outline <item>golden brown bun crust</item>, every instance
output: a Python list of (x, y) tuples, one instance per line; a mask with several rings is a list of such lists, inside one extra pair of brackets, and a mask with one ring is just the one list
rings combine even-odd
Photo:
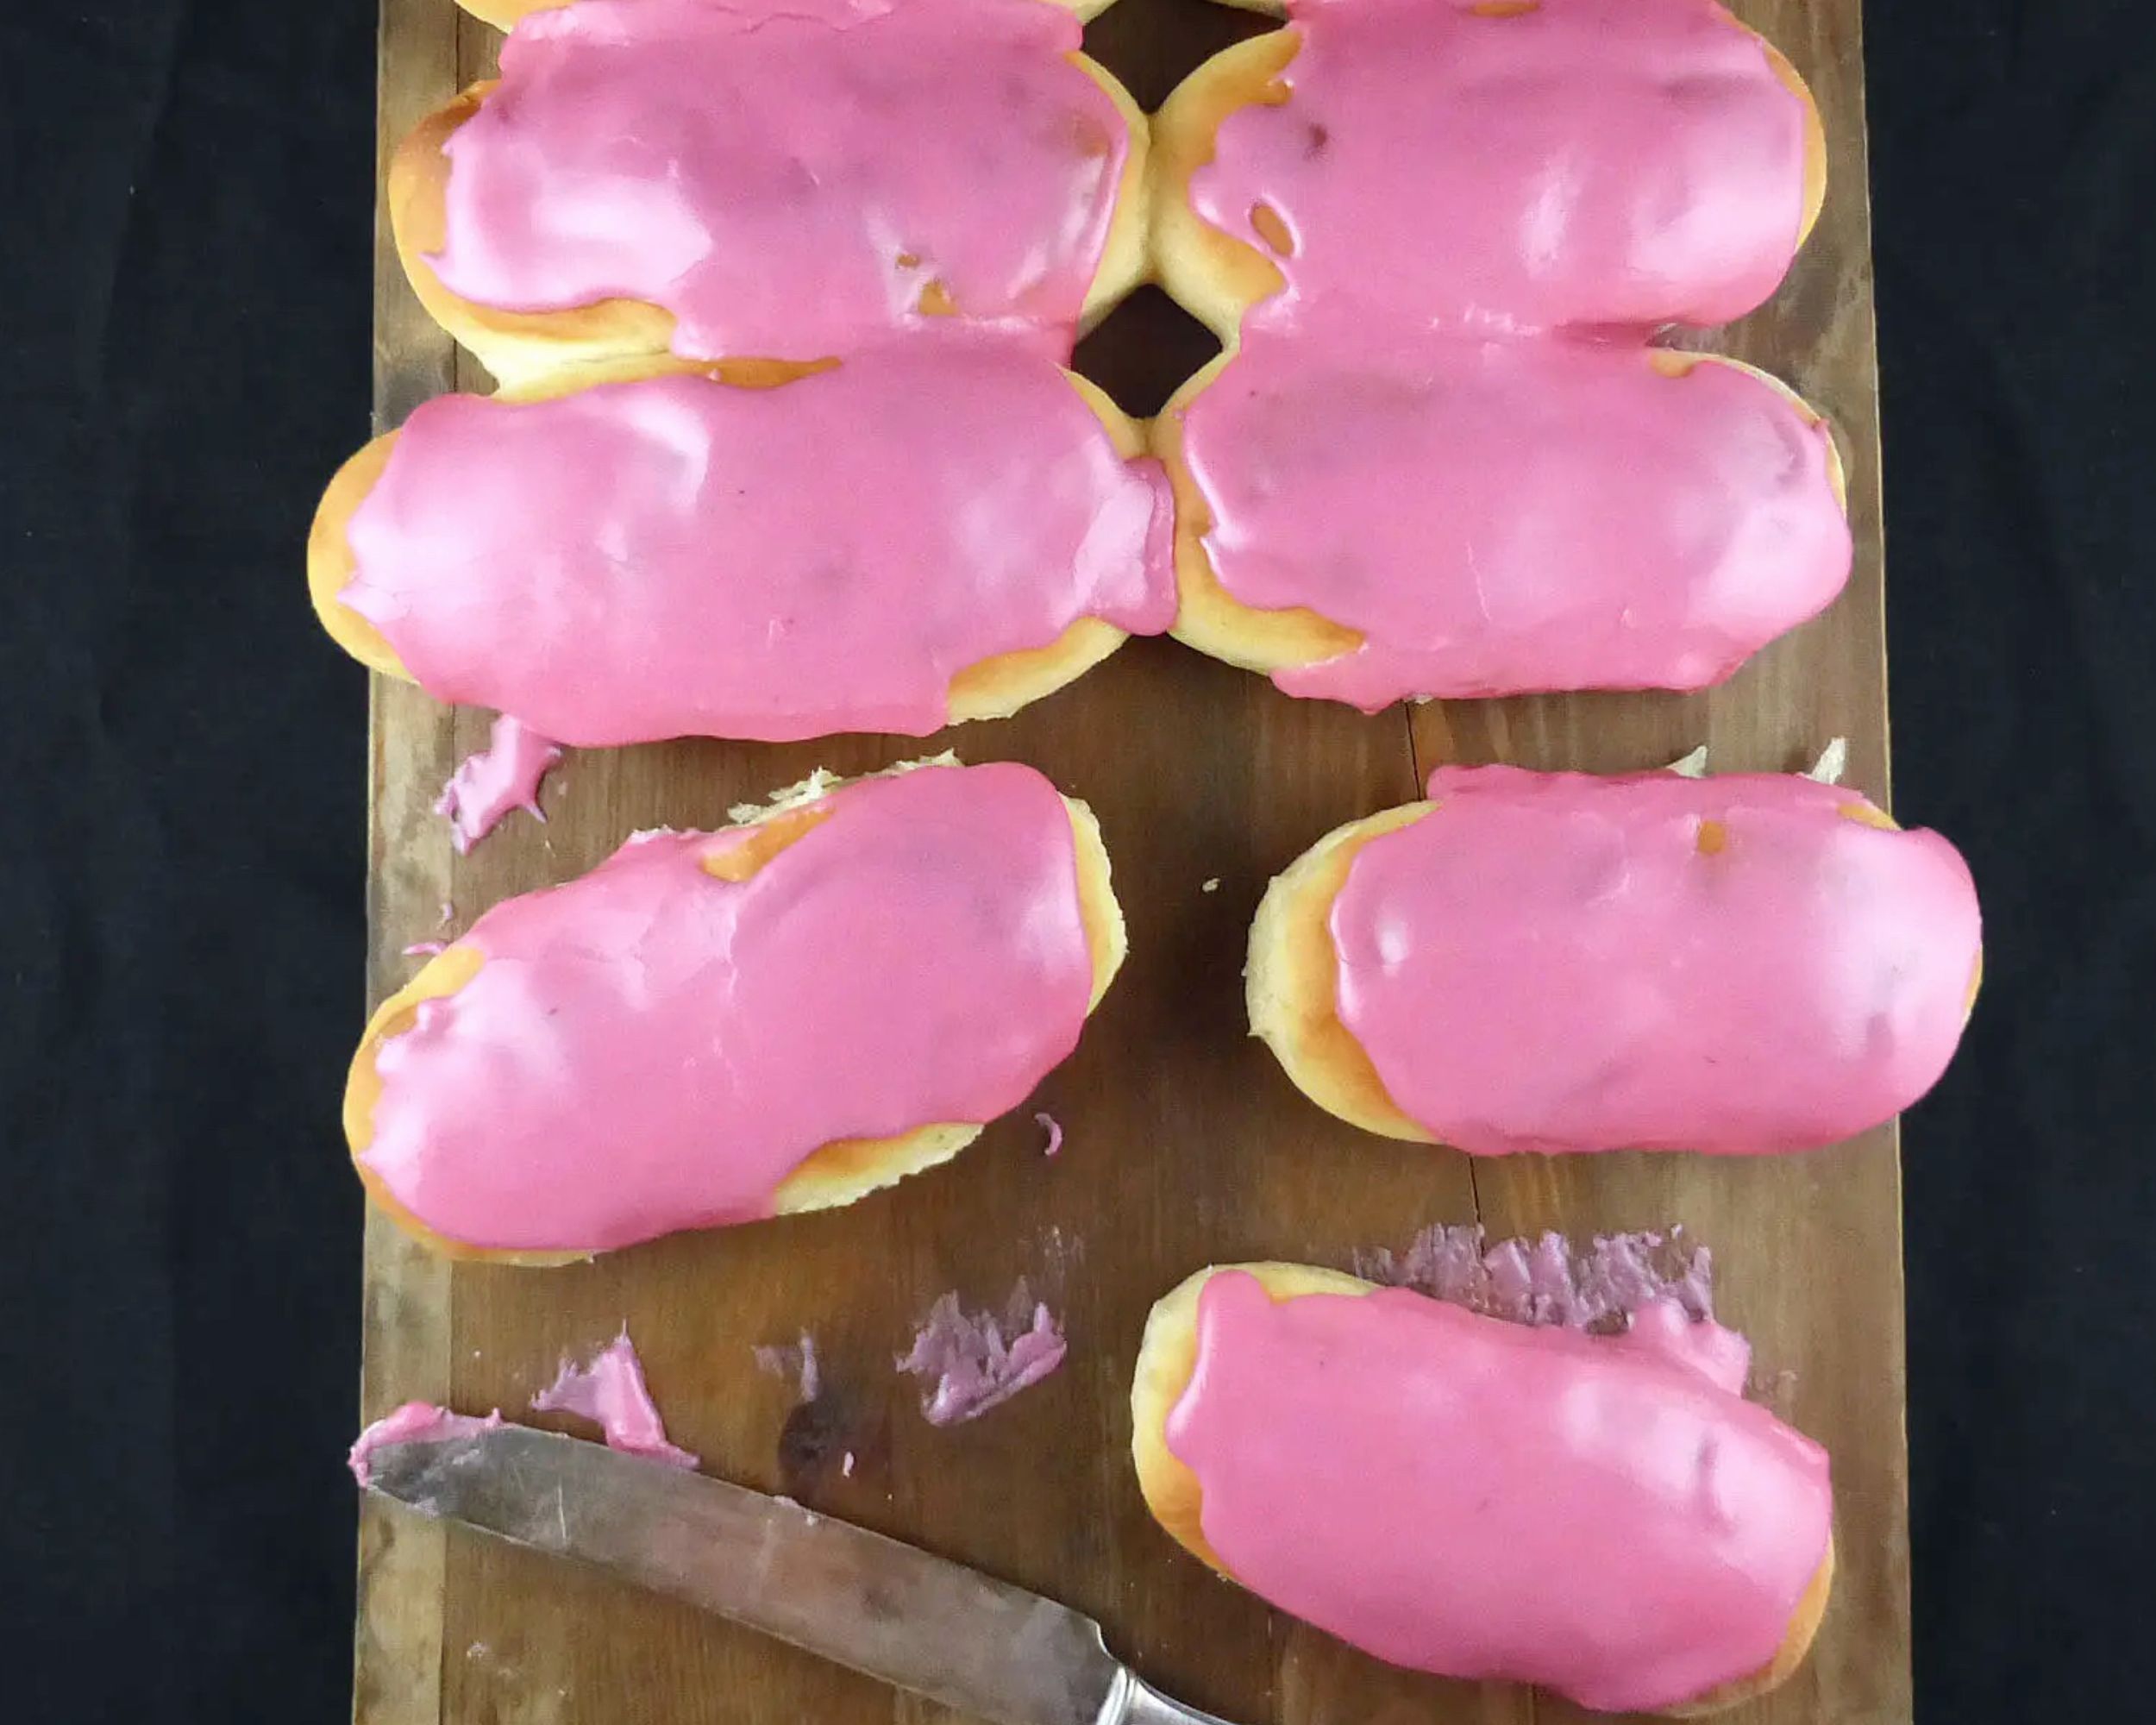
[(464, 299), (442, 285), (425, 259), (442, 247), (446, 235), (445, 196), (450, 164), (442, 149), (454, 132), (475, 113), (498, 80), (480, 80), (415, 126), (393, 152), (385, 179), (394, 245), (413, 290), (431, 317), (504, 384), (524, 380), (554, 367), (642, 354), (667, 354), (674, 321), (672, 313), (642, 302), (615, 298), (564, 311), (535, 314), (498, 311)]
[[(1199, 1302), (1203, 1287), (1213, 1276), (1234, 1269), (1250, 1274), (1275, 1302), (1319, 1294), (1357, 1296), (1376, 1291), (1375, 1285), (1341, 1272), (1295, 1264), (1262, 1262), (1206, 1268), (1186, 1279), (1156, 1304), (1149, 1314), (1136, 1366), (1131, 1393), (1132, 1453), (1143, 1496), (1153, 1516), (1181, 1545), (1221, 1574), (1237, 1579), (1203, 1536), (1201, 1486), (1195, 1473), (1170, 1451), (1165, 1437), (1168, 1419), (1187, 1389), (1196, 1366)], [(1802, 1664), (1830, 1597), (1834, 1552), (1832, 1540), (1796, 1610), (1776, 1657), (1761, 1672), (1665, 1712), (1671, 1717), (1695, 1717), (1719, 1711), (1775, 1688)]]
[(373, 622), (343, 605), (339, 596), (351, 578), (355, 562), (346, 532), (350, 518), (385, 469), (396, 433), (374, 438), (342, 464), (328, 487), (311, 523), (308, 541), (307, 573), (310, 599), (323, 626), (338, 645), (369, 669), (408, 681), (413, 681), (392, 647)]
[[(373, 670), (409, 681), (411, 674), (373, 624), (343, 604), (340, 597), (355, 568), (347, 531), (350, 518), (385, 470), (397, 432), (374, 439), (348, 461), (332, 480), (317, 510), (308, 540), (308, 580), (310, 599), (325, 630), (347, 652)], [(948, 705), (949, 723), (1003, 718), (1063, 687), (1112, 654), (1128, 638), (1124, 631), (1100, 618), (1081, 618), (1046, 646), (998, 655), (962, 669), (951, 679)], [(586, 387), (658, 376), (697, 373), (736, 388), (774, 388), (841, 363), (800, 364), (759, 360), (698, 363), (661, 355), (620, 359), (560, 372), (498, 392), (497, 399), (523, 404), (566, 395)], [(1064, 375), (1106, 428), (1118, 453), (1127, 461), (1145, 452), (1144, 433), (1096, 385), (1068, 371)]]
[[(394, 242), (409, 281), (429, 315), (505, 385), (528, 380), (560, 367), (632, 356), (669, 354), (675, 322), (674, 314), (648, 302), (617, 298), (559, 311), (522, 313), (495, 310), (463, 298), (442, 284), (426, 260), (444, 245), (449, 161), (442, 148), (457, 129), (475, 114), (499, 80), (481, 80), (418, 123), (393, 152), (387, 172), (387, 198)], [(1127, 90), (1108, 71), (1081, 53), (1069, 57), (1108, 94), (1124, 123), (1127, 151), (1102, 254), (1081, 313), (1081, 331), (1090, 329), (1144, 279), (1148, 269), (1150, 127)], [(793, 354), (763, 358), (828, 359), (828, 354)]]
[[(1201, 220), (1189, 200), (1192, 172), (1213, 159), (1219, 127), (1231, 114), (1254, 104), (1287, 103), (1293, 94), (1282, 77), (1300, 46), (1300, 30), (1292, 22), (1282, 29), (1241, 41), (1200, 64), (1171, 93), (1153, 122), (1152, 242), (1155, 273), (1165, 291), (1232, 347), (1245, 310), (1283, 288), (1286, 279), (1270, 257)], [(1809, 89), (1785, 55), (1760, 38), (1771, 69), (1803, 104), (1805, 140), (1803, 208), (1797, 248), (1809, 236), (1822, 208), (1827, 188), (1827, 147), (1823, 124)], [(1270, 5), (1253, 4), (1248, 9), (1273, 12)]]
[[(375, 1058), (383, 1042), (409, 1028), (423, 1000), (454, 994), (480, 971), (486, 959), (481, 950), (458, 941), (429, 961), (407, 985), (381, 1002), (367, 1026), (349, 1070), (342, 1116), (354, 1164), (371, 1199), (399, 1226), (442, 1256), (537, 1268), (591, 1258), (600, 1249), (539, 1251), (493, 1250), (451, 1239), (435, 1231), (396, 1200), (361, 1158), (373, 1138), (373, 1112), (383, 1088)], [(834, 1140), (812, 1151), (782, 1182), (774, 1195), (774, 1214), (781, 1215), (845, 1205), (911, 1175), (950, 1160), (979, 1135), (982, 1126), (970, 1123), (930, 1123), (894, 1137)], [(1087, 1013), (1099, 1006), (1128, 950), (1125, 923), (1112, 887), (1110, 862), (1095, 817), (1086, 803), (1065, 797), (1075, 847), (1081, 913), (1094, 976)], [(829, 816), (828, 806), (781, 801), (748, 824), (759, 829), (749, 841), (705, 862), (705, 869), (723, 880), (743, 881)], [(850, 781), (832, 781), (820, 788), (824, 794)]]
[(1230, 114), (1258, 103), (1285, 103), (1290, 92), (1281, 77), (1300, 47), (1300, 34), (1293, 26), (1238, 41), (1201, 63), (1177, 85), (1153, 118), (1151, 241), (1154, 272), (1163, 290), (1232, 348), (1244, 310), (1283, 288), (1285, 279), (1271, 258), (1200, 219), (1190, 201), (1191, 175), (1213, 159), (1218, 129)]
[[(1175, 391), (1151, 425), (1151, 445), (1169, 475), (1175, 502), (1175, 559), (1179, 597), (1179, 618), (1171, 633), (1187, 644), (1210, 656), (1260, 674), (1311, 665), (1351, 652), (1363, 642), (1362, 633), (1306, 605), (1272, 611), (1250, 606), (1235, 599), (1221, 584), (1203, 542), (1213, 524), (1210, 505), (1182, 453), (1182, 415), (1233, 359), (1232, 349), (1219, 355)], [(1699, 365), (1717, 365), (1745, 373), (1781, 395), (1811, 424), (1823, 423), (1823, 417), (1783, 382), (1746, 363), (1719, 355), (1650, 348), (1647, 361), (1667, 377), (1680, 378)], [(1838, 500), (1846, 511), (1846, 474), (1830, 430), (1827, 453), (1829, 478)]]
[(1297, 1088), (1327, 1111), (1372, 1133), (1414, 1142), (1434, 1143), (1432, 1134), (1404, 1114), (1388, 1095), (1369, 1057), (1337, 1013), (1337, 954), (1329, 929), (1329, 909), (1344, 885), (1356, 852), (1372, 840), (1425, 819), (1438, 805), (1425, 800), (1390, 809), (1337, 828), (1269, 884), (1253, 923), (1244, 976), (1250, 1032), (1266, 1043)]
[[(1270, 883), (1252, 925), (1245, 972), (1247, 1007), (1251, 1032), (1267, 1044), (1295, 1087), (1326, 1111), (1371, 1133), (1413, 1142), (1438, 1143), (1432, 1132), (1409, 1118), (1390, 1097), (1366, 1051), (1337, 1014), (1338, 954), (1330, 932), (1329, 916), (1357, 851), (1382, 835), (1411, 825), (1440, 809), (1438, 801), (1423, 800), (1401, 806), (1344, 825), (1326, 836)], [(1892, 817), (1866, 801), (1854, 798), (1836, 809), (1842, 818), (1891, 831), (1900, 830)], [(1972, 1012), (1981, 980), (1981, 957), (1967, 997)]]

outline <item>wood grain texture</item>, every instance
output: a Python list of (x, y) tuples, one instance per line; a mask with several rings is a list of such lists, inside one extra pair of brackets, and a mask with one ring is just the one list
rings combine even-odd
[[(1877, 454), (1858, 0), (1746, 0), (1733, 9), (1789, 53), (1819, 96), (1833, 154), (1823, 223), (1777, 300), (1743, 325), (1696, 340), (1781, 373), (1833, 417), (1849, 465), (1858, 561), (1846, 598), (1709, 695), (1541, 699), (1361, 715), (1281, 696), (1263, 681), (1164, 642), (1135, 643), (1078, 685), (1018, 717), (929, 742), (870, 737), (787, 747), (693, 743), (572, 755), (546, 787), (547, 825), (520, 816), (461, 859), (429, 806), (458, 758), (484, 742), (487, 719), (378, 680), (373, 696), (370, 994), (378, 1000), (411, 974), (402, 947), (432, 937), (445, 900), (461, 932), (487, 905), (594, 865), (638, 826), (705, 824), (819, 765), (858, 771), (954, 743), (968, 760), (1026, 759), (1099, 811), (1131, 925), (1131, 960), (1073, 1059), (955, 1164), (843, 1211), (662, 1242), (563, 1270), (438, 1264), (371, 1219), (366, 1254), (366, 1414), (416, 1396), (474, 1411), (520, 1409), (565, 1352), (587, 1352), (628, 1323), (675, 1436), (717, 1472), (916, 1541), (1096, 1614), (1118, 1649), (1162, 1686), (1246, 1725), (1501, 1724), (1582, 1717), (1555, 1699), (1394, 1672), (1268, 1610), (1183, 1554), (1145, 1515), (1128, 1462), (1127, 1379), (1150, 1302), (1204, 1262), (1276, 1257), (1338, 1264), (1432, 1221), (1481, 1219), (1495, 1233), (1651, 1226), (1681, 1220), (1716, 1252), (1725, 1311), (1752, 1335), (1770, 1401), (1833, 1452), (1841, 1572), (1811, 1661), (1783, 1690), (1727, 1716), (1739, 1725), (1888, 1725), (1910, 1717), (1898, 1168), (1891, 1130), (1811, 1157), (1732, 1162), (1635, 1156), (1486, 1163), (1365, 1137), (1307, 1104), (1244, 1030), (1239, 974), (1247, 925), (1268, 878), (1332, 825), (1416, 794), (1420, 775), (1444, 759), (1611, 770), (1658, 766), (1704, 741), (1721, 769), (1802, 766), (1833, 735), (1851, 739), (1852, 783), (1883, 800), (1887, 775)], [(360, 1725), (926, 1725), (954, 1717), (686, 1609), (369, 1506), (362, 1511), (355, 1717)], [(937, 1293), (999, 1302), (1020, 1274), (1056, 1300), (1074, 1345), (1063, 1371), (977, 1424), (943, 1433), (924, 1425), (890, 1359)], [(495, 35), (444, 0), (383, 0), (382, 146), (491, 63)], [(1124, 0), (1088, 29), (1088, 45), (1152, 108), (1201, 57), (1267, 21), (1192, 0)], [(1146, 413), (1213, 351), (1210, 337), (1149, 291), (1083, 344), (1079, 365)], [(485, 384), (411, 301), (383, 229), (378, 237), (377, 421), (386, 428), (439, 389)], [(810, 1414), (753, 1365), (751, 1347), (815, 1334), (830, 1389)], [(1045, 1160), (1034, 1107), (1062, 1122), (1068, 1147)]]

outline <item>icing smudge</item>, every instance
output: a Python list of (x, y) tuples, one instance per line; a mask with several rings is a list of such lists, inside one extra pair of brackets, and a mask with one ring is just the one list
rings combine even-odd
[(446, 943), (439, 940), (428, 940), (411, 944), (402, 948), (402, 956), (430, 957), (440, 954), (446, 950)]
[(896, 1370), (915, 1377), (925, 1388), (920, 1405), (924, 1417), (932, 1425), (945, 1426), (977, 1418), (1052, 1373), (1065, 1358), (1066, 1342), (1060, 1325), (1044, 1302), (1036, 1302), (1025, 1279), (1016, 1284), (1000, 1320), (989, 1311), (964, 1312), (956, 1293), (947, 1293), (936, 1301), (907, 1354), (896, 1358)]
[(1692, 1367), (1734, 1394), (1744, 1389), (1752, 1360), (1748, 1339), (1713, 1320), (1711, 1251), (1691, 1241), (1680, 1228), (1598, 1236), (1583, 1248), (1555, 1231), (1488, 1244), (1482, 1226), (1437, 1224), (1420, 1231), (1401, 1257), (1383, 1249), (1355, 1254), (1356, 1274), (1370, 1282), (1407, 1289), (1495, 1319), (1525, 1326), (1571, 1328), (1605, 1336), (1630, 1335), (1633, 1345)]
[(822, 1379), (817, 1347), (812, 1334), (803, 1330), (796, 1346), (759, 1345), (753, 1350), (757, 1368), (769, 1376), (793, 1381), (797, 1402), (804, 1405), (818, 1401), (822, 1390)]
[(598, 1423), (608, 1447), (693, 1471), (699, 1458), (668, 1442), (664, 1425), (649, 1390), (638, 1356), (625, 1330), (581, 1367), (564, 1358), (554, 1383), (533, 1396), (530, 1405), (534, 1411), (562, 1413)]
[(498, 1409), (484, 1418), (456, 1414), (445, 1408), (417, 1401), (404, 1404), (364, 1429), (348, 1452), (348, 1465), (356, 1482), (363, 1488), (372, 1484), (372, 1457), (375, 1450), (388, 1446), (418, 1441), (441, 1441), (501, 1427), (504, 1422)]
[(435, 812), (451, 821), (453, 845), (461, 855), (466, 853), (513, 809), (524, 808), (542, 823), (546, 818), (538, 800), (539, 782), (562, 756), (560, 747), (505, 712), (495, 719), (487, 747), (471, 755), (457, 768), (435, 806)]
[(1035, 1122), (1044, 1129), (1048, 1136), (1043, 1151), (1044, 1156), (1051, 1158), (1059, 1155), (1064, 1142), (1064, 1134), (1059, 1122), (1052, 1116), (1045, 1113), (1037, 1113), (1034, 1116)]
[(1379, 1284), (1407, 1288), (1489, 1316), (1527, 1325), (1551, 1325), (1598, 1331), (1618, 1327), (1655, 1300), (1673, 1300), (1687, 1318), (1696, 1322), (1713, 1320), (1713, 1262), (1710, 1249), (1693, 1243), (1682, 1229), (1600, 1235), (1581, 1248), (1557, 1232), (1489, 1243), (1482, 1226), (1436, 1224), (1420, 1231), (1402, 1254), (1382, 1248), (1355, 1253), (1355, 1274)]
[(1038, 1238), (1038, 1247), (1042, 1263), (1041, 1280), (1051, 1297), (1061, 1295), (1069, 1270), (1085, 1259), (1085, 1244), (1083, 1235), (1069, 1236), (1058, 1226), (1050, 1225)]

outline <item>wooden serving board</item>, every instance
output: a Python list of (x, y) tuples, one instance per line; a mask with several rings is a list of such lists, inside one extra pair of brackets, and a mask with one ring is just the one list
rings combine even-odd
[[(1727, 1717), (1772, 1725), (1867, 1725), (1910, 1717), (1899, 1171), (1892, 1128), (1814, 1156), (1751, 1161), (1638, 1155), (1485, 1161), (1365, 1137), (1304, 1101), (1244, 1028), (1240, 975), (1247, 925), (1268, 878), (1333, 825), (1412, 797), (1442, 760), (1612, 770), (1656, 768), (1704, 742), (1720, 770), (1802, 768), (1833, 736), (1850, 739), (1850, 781), (1883, 803), (1888, 775), (1872, 308), (1858, 0), (1738, 0), (1734, 9), (1788, 53), (1817, 93), (1833, 154), (1825, 217), (1771, 305), (1702, 342), (1784, 376), (1833, 419), (1848, 466), (1858, 560), (1849, 592), (1830, 610), (1708, 695), (1540, 698), (1361, 714), (1302, 701), (1167, 641), (1133, 643), (1077, 685), (1018, 717), (931, 741), (859, 737), (794, 747), (690, 743), (572, 755), (548, 785), (544, 827), (519, 814), (462, 859), (429, 806), (457, 761), (485, 741), (488, 719), (378, 678), (373, 692), (370, 984), (376, 1000), (404, 981), (448, 900), (459, 931), (492, 902), (587, 869), (637, 827), (707, 825), (820, 764), (851, 773), (955, 744), (968, 760), (1027, 760), (1099, 811), (1130, 925), (1131, 958), (1073, 1058), (956, 1164), (843, 1211), (661, 1242), (556, 1271), (441, 1264), (372, 1214), (366, 1242), (365, 1414), (417, 1397), (473, 1411), (521, 1409), (566, 1352), (586, 1351), (629, 1326), (674, 1436), (714, 1471), (922, 1544), (1097, 1615), (1114, 1647), (1159, 1685), (1243, 1725), (1558, 1721), (1584, 1716), (1554, 1698), (1394, 1672), (1268, 1609), (1184, 1555), (1147, 1517), (1128, 1460), (1127, 1379), (1149, 1302), (1203, 1263), (1269, 1257), (1344, 1265), (1357, 1248), (1401, 1245), (1426, 1222), (1481, 1220), (1496, 1236), (1557, 1227), (1577, 1235), (1682, 1222), (1715, 1252), (1721, 1313), (1749, 1333), (1777, 1408), (1832, 1450), (1838, 1505), (1836, 1589), (1810, 1661), (1782, 1690)], [(355, 1714), (359, 1725), (921, 1725), (954, 1716), (728, 1625), (555, 1564), (368, 1504), (362, 1508)], [(944, 1432), (924, 1424), (891, 1358), (937, 1293), (999, 1303), (1021, 1274), (1057, 1304), (1073, 1346), (1062, 1371), (979, 1422)], [(498, 37), (445, 0), (383, 0), (380, 149), (492, 64)], [(1268, 22), (1195, 0), (1125, 0), (1089, 28), (1088, 44), (1151, 110), (1202, 56)], [(377, 246), (376, 422), (386, 429), (436, 392), (487, 386), (410, 296), (382, 222)], [(1211, 354), (1211, 338), (1149, 291), (1080, 348), (1080, 365), (1142, 414)], [(809, 1330), (830, 1387), (812, 1419), (750, 1357)], [(1046, 1160), (1031, 1107), (1063, 1123), (1068, 1147)]]

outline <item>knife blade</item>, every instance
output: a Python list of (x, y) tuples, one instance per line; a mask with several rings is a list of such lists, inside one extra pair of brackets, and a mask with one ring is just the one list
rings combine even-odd
[(383, 1445), (372, 1451), (369, 1489), (434, 1518), (459, 1522), (515, 1544), (579, 1561), (754, 1628), (861, 1672), (1001, 1725), (1225, 1725), (1152, 1690), (1108, 1652), (1098, 1624), (1071, 1609), (885, 1536), (724, 1481), (525, 1427), (505, 1425), (459, 1436)]

